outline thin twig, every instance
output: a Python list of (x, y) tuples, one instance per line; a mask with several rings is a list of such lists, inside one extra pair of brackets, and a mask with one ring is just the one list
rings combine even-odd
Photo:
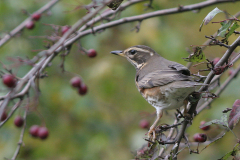
[[(218, 96), (219, 96), (230, 83), (240, 71), (240, 64), (237, 69), (233, 72), (233, 75), (232, 73), (219, 88), (214, 94)], [(207, 101), (200, 106), (199, 106), (197, 110), (198, 114), (200, 112), (211, 104), (215, 99), (208, 99)]]
[(11, 110), (6, 119), (0, 123), (0, 128), (10, 119), (16, 110), (18, 107), (19, 109), (19, 107), (22, 103), (22, 99), (20, 99), (11, 109)]
[[(228, 59), (232, 53), (240, 43), (240, 35), (230, 46), (223, 56), (218, 62), (216, 65), (216, 66), (220, 66), (224, 64)], [(177, 140), (172, 150), (173, 155), (173, 159), (177, 159), (177, 154), (179, 149), (179, 145), (182, 139), (186, 129), (189, 122), (187, 121), (185, 121), (182, 126), (178, 135), (177, 136), (176, 140)], [(205, 84), (210, 84), (210, 83), (214, 76), (214, 71), (211, 71), (208, 75), (204, 83)], [(198, 101), (193, 104), (191, 104), (191, 107), (188, 113), (191, 115), (195, 112), (197, 104), (200, 98), (199, 94)], [(199, 92), (205, 91), (206, 89), (206, 87), (204, 86), (199, 89)]]
[(23, 138), (26, 126), (26, 118), (27, 120), (26, 116), (27, 118), (28, 107), (26, 107), (23, 118), (24, 120), (23, 128), (22, 128), (19, 140), (17, 148), (11, 160), (15, 160), (16, 159), (18, 154), (19, 154), (20, 149), (23, 144)]
[[(64, 43), (63, 47), (66, 46), (67, 46), (75, 42), (80, 38), (93, 33), (93, 31), (95, 32), (100, 31), (104, 29), (113, 27), (118, 25), (127, 23), (131, 22), (140, 21), (151, 18), (166, 15), (180, 13), (194, 10), (199, 9), (210, 6), (215, 4), (222, 3), (228, 3), (233, 1), (225, 0), (212, 0), (210, 1), (206, 1), (199, 3), (191, 5), (182, 6), (181, 10), (179, 10), (179, 7), (174, 8), (166, 9), (161, 10), (140, 15), (129, 17), (124, 18), (110, 22), (94, 27), (91, 29), (86, 30), (79, 32), (77, 32), (76, 36), (69, 39)], [(60, 47), (55, 51), (58, 51), (62, 49), (62, 47)], [(240, 1), (240, 0), (236, 0), (236, 1)]]
[[(0, 40), (0, 47), (4, 45), (6, 43), (13, 37), (17, 34), (22, 30), (23, 30), (26, 24), (27, 23), (33, 18), (29, 17), (28, 18), (23, 21), (23, 22), (10, 32), (7, 34), (1, 39)], [(47, 11), (56, 4), (59, 0), (52, 0), (44, 6), (38, 10), (37, 9), (36, 13), (40, 13), (40, 14), (46, 11)]]

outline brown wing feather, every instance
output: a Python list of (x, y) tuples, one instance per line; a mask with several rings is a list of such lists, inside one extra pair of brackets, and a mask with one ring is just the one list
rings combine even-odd
[(136, 82), (139, 88), (150, 88), (158, 86), (162, 86), (170, 83), (176, 81), (192, 81), (192, 77), (183, 74), (179, 71), (173, 70), (166, 71), (159, 70), (155, 71), (146, 75), (141, 79), (137, 82)]
[(185, 75), (190, 76), (190, 72), (188, 68), (178, 63), (177, 63), (170, 65), (167, 67), (172, 68), (178, 71), (182, 71), (180, 72)]

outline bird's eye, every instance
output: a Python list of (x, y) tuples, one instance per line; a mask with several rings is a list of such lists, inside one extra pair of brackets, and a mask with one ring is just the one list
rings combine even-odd
[(133, 49), (128, 52), (132, 55), (134, 55), (137, 51)]

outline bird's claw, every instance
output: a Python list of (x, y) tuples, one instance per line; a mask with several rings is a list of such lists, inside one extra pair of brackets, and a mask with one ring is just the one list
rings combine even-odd
[(150, 128), (148, 132), (148, 137), (150, 141), (150, 139), (154, 141), (156, 140), (156, 135), (155, 128)]

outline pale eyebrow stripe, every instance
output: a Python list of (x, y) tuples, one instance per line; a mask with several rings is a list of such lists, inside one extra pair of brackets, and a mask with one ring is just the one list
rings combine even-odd
[(138, 51), (149, 53), (150, 55), (154, 54), (154, 53), (148, 50), (136, 47), (133, 47), (128, 49), (124, 52), (127, 52), (133, 49), (137, 50)]

